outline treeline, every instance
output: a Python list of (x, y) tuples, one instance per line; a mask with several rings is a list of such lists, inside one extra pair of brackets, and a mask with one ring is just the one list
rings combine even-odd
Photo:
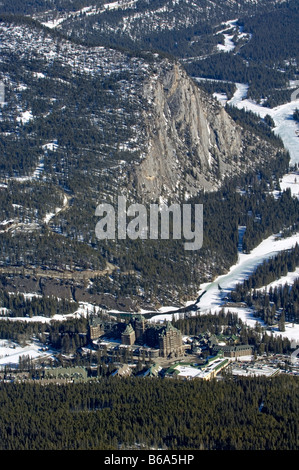
[[(274, 257), (264, 261), (262, 264), (258, 265), (253, 274), (247, 279), (242, 283), (243, 290), (248, 292), (249, 290), (263, 287), (280, 278), (287, 275), (287, 273), (295, 271), (296, 267), (299, 266), (299, 247), (297, 243), (296, 243), (295, 247), (289, 250), (285, 250), (275, 256)], [(238, 289), (242, 289), (239, 286)]]
[(281, 336), (274, 336), (263, 329), (258, 322), (253, 329), (247, 325), (239, 318), (237, 314), (229, 311), (225, 312), (223, 308), (217, 315), (209, 314), (199, 315), (195, 317), (181, 318), (173, 322), (174, 326), (180, 330), (183, 335), (194, 336), (199, 335), (208, 331), (216, 336), (220, 334), (231, 336), (232, 335), (237, 335), (239, 339), (239, 344), (248, 344), (253, 347), (254, 354), (260, 355), (267, 354), (289, 354), (291, 350), (291, 344), (288, 338), (284, 338)]
[(291, 89), (287, 88), (288, 89), (272, 89), (267, 91), (266, 98), (263, 98), (263, 106), (265, 107), (272, 108), (272, 109), (278, 106), (286, 103), (290, 101), (292, 93), (296, 88)]
[(48, 330), (49, 334), (48, 342), (49, 346), (59, 351), (63, 354), (74, 354), (78, 349), (87, 345), (89, 341), (88, 336), (88, 320), (85, 318), (81, 318), (79, 319), (75, 318), (60, 322), (56, 321), (51, 323)]
[(206, 382), (202, 380), (184, 381), (170, 379), (114, 378), (79, 384), (53, 385), (0, 383), (0, 429), (2, 450), (124, 450), (138, 447), (143, 449), (190, 450), (298, 450), (297, 432), (299, 411), (298, 388), (298, 379), (290, 376), (279, 376), (275, 378), (239, 378), (233, 381), (227, 380)]
[(252, 63), (248, 66), (241, 56), (230, 53), (218, 53), (201, 60), (195, 61), (185, 64), (186, 71), (193, 77), (202, 77), (220, 80), (250, 84), (247, 97), (259, 101), (267, 97), (268, 93), (276, 88), (287, 88), (289, 77), (284, 73), (274, 69), (269, 68), (261, 62), (258, 66)]
[(33, 317), (35, 316), (52, 317), (57, 314), (62, 315), (73, 313), (78, 309), (78, 304), (72, 300), (72, 302), (65, 299), (59, 299), (55, 297), (39, 296), (32, 296), (32, 298), (28, 298), (23, 294), (16, 294), (18, 295), (11, 294), (4, 290), (0, 290), (0, 308), (9, 309), (8, 316), (13, 317)]
[(204, 333), (208, 331), (212, 334), (218, 335), (219, 333), (233, 335), (239, 333), (243, 323), (236, 313), (221, 311), (217, 315), (209, 314), (203, 314), (195, 316), (187, 316), (187, 314), (177, 320), (173, 318), (172, 323), (176, 328), (180, 330), (183, 335), (194, 336)]
[(285, 331), (285, 321), (299, 323), (299, 281), (297, 280), (290, 285), (286, 282), (285, 284), (267, 288), (268, 285), (286, 275), (290, 272), (294, 272), (299, 263), (299, 248), (297, 244), (294, 249), (280, 253), (273, 258), (265, 261), (257, 267), (254, 273), (241, 284), (237, 285), (230, 295), (232, 302), (246, 302), (249, 307), (253, 307), (255, 311), (255, 315), (261, 318), (268, 326), (278, 322), (279, 330)]
[(236, 89), (236, 85), (233, 83), (217, 81), (209, 80), (201, 80), (196, 82), (197, 86), (202, 89), (206, 92), (210, 94), (217, 93), (225, 94), (226, 95), (228, 100), (232, 98)]
[(22, 345), (34, 338), (38, 339), (41, 343), (64, 354), (76, 353), (78, 349), (88, 344), (88, 320), (85, 318), (72, 318), (62, 321), (41, 322), (39, 321), (29, 322), (25, 320), (20, 321), (16, 320), (14, 321), (0, 320), (0, 338), (3, 339), (14, 341)]
[[(264, 195), (264, 198), (260, 199), (259, 207), (255, 204), (248, 206), (248, 210), (246, 216), (243, 212), (243, 221), (242, 225), (246, 226), (246, 230), (243, 239), (243, 252), (249, 252), (262, 241), (262, 240), (271, 235), (277, 233), (281, 230), (298, 224), (298, 200), (292, 197), (289, 187), (287, 190), (282, 192), (277, 202), (272, 195)], [(274, 211), (274, 206), (276, 211)]]
[(238, 109), (237, 107), (233, 106), (227, 104), (225, 109), (235, 122), (240, 125), (244, 128), (252, 132), (256, 135), (258, 135), (265, 140), (269, 141), (273, 145), (279, 148), (284, 148), (282, 139), (273, 132), (272, 129), (274, 123), (270, 115), (266, 115), (263, 121), (258, 115), (251, 111), (246, 111), (243, 109)]
[(260, 291), (254, 290), (251, 294), (248, 294), (247, 299), (248, 305), (252, 305), (256, 311), (255, 315), (259, 317), (268, 325), (272, 325), (277, 324), (280, 331), (285, 331), (285, 322), (299, 323), (299, 282), (297, 279), (291, 286), (287, 283), (276, 287), (271, 286), (268, 290)]

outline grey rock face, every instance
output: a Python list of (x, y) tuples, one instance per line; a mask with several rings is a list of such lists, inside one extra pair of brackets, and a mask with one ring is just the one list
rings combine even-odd
[[(144, 112), (144, 123), (147, 145), (146, 156), (134, 170), (137, 182), (137, 192), (146, 199), (155, 200), (168, 197), (180, 199), (186, 199), (203, 189), (207, 191), (216, 190), (221, 184), (225, 176), (242, 173), (274, 155), (276, 150), (256, 136), (244, 130), (236, 124), (221, 105), (211, 96), (204, 93), (186, 73), (184, 69), (178, 64), (172, 64), (166, 61), (144, 85), (144, 95), (148, 103), (148, 107)], [(254, 149), (254, 159), (252, 154)]]

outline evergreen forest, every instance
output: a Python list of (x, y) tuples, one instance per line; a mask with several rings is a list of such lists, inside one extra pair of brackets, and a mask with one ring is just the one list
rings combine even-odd
[(298, 424), (299, 409), (298, 378), (277, 376), (271, 379), (261, 378), (245, 378), (206, 382), (201, 380), (183, 381), (172, 379), (108, 378), (86, 383), (44, 386), (38, 383), (15, 384), (0, 383), (0, 450), (124, 450), (128, 449), (199, 450), (298, 450)]

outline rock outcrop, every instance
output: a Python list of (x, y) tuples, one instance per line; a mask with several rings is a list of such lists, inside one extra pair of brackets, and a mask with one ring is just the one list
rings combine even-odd
[(219, 188), (225, 176), (243, 173), (275, 155), (277, 150), (268, 143), (237, 125), (217, 100), (200, 89), (179, 64), (166, 61), (144, 85), (144, 93), (148, 106), (144, 113), (144, 124), (147, 143), (147, 152), (140, 164), (134, 169), (137, 192), (144, 199), (156, 200), (169, 197), (184, 200), (202, 190), (210, 191)]

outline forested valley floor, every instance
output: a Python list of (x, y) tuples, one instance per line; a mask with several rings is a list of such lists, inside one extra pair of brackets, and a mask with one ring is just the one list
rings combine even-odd
[(105, 450), (145, 449), (180, 450), (298, 450), (299, 399), (297, 378), (279, 376), (274, 378), (247, 378), (233, 379), (227, 376), (220, 381), (213, 380), (209, 382), (198, 380), (191, 381), (132, 378), (108, 379), (85, 383), (47, 386), (31, 383), (22, 384), (2, 383), (0, 387), (0, 449), (5, 450)]

